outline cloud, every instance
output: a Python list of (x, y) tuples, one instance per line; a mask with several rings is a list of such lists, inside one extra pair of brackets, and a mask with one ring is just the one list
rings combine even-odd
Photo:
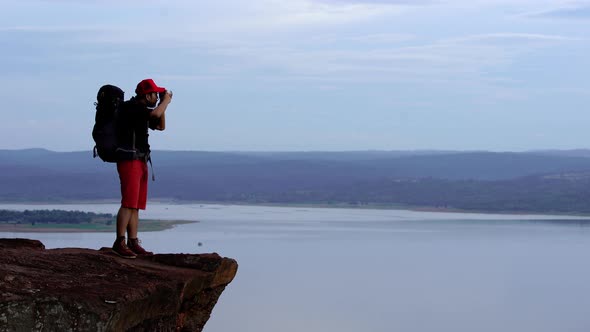
[(310, 42), (317, 42), (337, 44), (337, 43), (348, 42), (354, 44), (388, 44), (405, 42), (413, 40), (417, 37), (413, 34), (395, 33), (369, 33), (367, 34), (352, 34), (348, 36), (315, 36), (310, 38)]
[(564, 19), (577, 20), (590, 20), (590, 3), (580, 3), (572, 5), (572, 4), (551, 9), (527, 13), (523, 16), (534, 18)]
[[(340, 80), (347, 77), (352, 79), (373, 78), (377, 80), (400, 80), (415, 79), (433, 80), (453, 77), (478, 76), (489, 68), (506, 66), (517, 61), (518, 57), (529, 52), (535, 52), (537, 48), (549, 47), (562, 42), (574, 42), (580, 39), (557, 35), (514, 33), (492, 33), (437, 40), (433, 42), (423, 42), (412, 40), (415, 45), (409, 46), (386, 43), (375, 45), (369, 49), (365, 48), (335, 49), (318, 45), (304, 49), (281, 47), (277, 45), (252, 45), (248, 47), (218, 49), (219, 54), (227, 56), (236, 56), (254, 60), (254, 66), (281, 68), (284, 75), (308, 78), (313, 77)], [(357, 35), (357, 39), (364, 39)]]
[(249, 26), (268, 28), (274, 26), (274, 28), (283, 28), (292, 26), (317, 25), (323, 26), (363, 21), (382, 16), (394, 14), (399, 14), (403, 12), (403, 8), (390, 3), (376, 2), (356, 2), (350, 1), (334, 3), (333, 1), (326, 2), (324, 1), (299, 0), (295, 1), (283, 1), (279, 6), (275, 0), (268, 4), (274, 7), (270, 15), (264, 20), (257, 19), (242, 22), (247, 22)]
[[(273, 35), (306, 29), (328, 28), (371, 21), (377, 18), (400, 14), (404, 12), (403, 8), (386, 3), (345, 2), (336, 4), (307, 0), (259, 0), (255, 2), (230, 0), (221, 0), (214, 2), (175, 1), (168, 4), (164, 1), (154, 1), (140, 7), (126, 2), (120, 4), (120, 12), (135, 13), (125, 20), (119, 19), (120, 15), (109, 15), (107, 20), (101, 18), (104, 11), (103, 6), (92, 1), (78, 3), (79, 10), (75, 17), (64, 17), (61, 13), (72, 1), (61, 1), (52, 6), (44, 1), (35, 1), (31, 3), (45, 3), (47, 15), (40, 19), (34, 17), (18, 21), (12, 20), (10, 15), (4, 13), (6, 20), (0, 24), (0, 32), (53, 33), (87, 33), (79, 40), (84, 43), (143, 44), (152, 42), (169, 41), (175, 43), (197, 43), (205, 41), (241, 40), (256, 38), (273, 38)], [(23, 11), (28, 0), (14, 5), (13, 12)], [(61, 16), (61, 20), (53, 20), (48, 18)]]
[[(524, 55), (550, 46), (582, 40), (566, 35), (542, 32), (499, 32), (477, 33), (457, 36), (458, 31), (437, 36), (398, 28), (396, 18), (406, 11), (408, 1), (300, 0), (260, 0), (255, 3), (226, 0), (198, 5), (188, 1), (173, 2), (170, 9), (171, 17), (165, 17), (165, 25), (148, 19), (132, 19), (126, 24), (116, 23), (108, 25), (89, 19), (87, 25), (75, 24), (16, 25), (0, 27), (0, 32), (16, 32), (31, 35), (49, 33), (62, 38), (59, 48), (51, 52), (73, 64), (93, 58), (126, 59), (140, 49), (156, 58), (173, 58), (178, 70), (170, 74), (170, 79), (193, 81), (252, 76), (265, 79), (322, 81), (371, 81), (378, 82), (389, 81), (446, 82), (450, 80), (483, 79), (498, 80), (502, 77), (490, 77), (486, 72), (491, 68), (504, 68), (516, 62)], [(443, 5), (451, 7), (467, 3), (459, 0), (411, 2), (423, 5), (435, 4), (441, 8), (430, 9), (430, 14), (439, 13)], [(375, 26), (373, 18), (384, 18), (396, 23), (391, 27)], [(491, 5), (489, 0), (473, 0), (481, 6)], [(414, 10), (408, 15), (419, 18), (421, 10)], [(158, 16), (158, 11), (147, 11), (143, 9), (142, 13)], [(530, 0), (514, 0), (518, 3), (530, 3)], [(200, 11), (198, 20), (191, 19)]]
[(524, 33), (491, 33), (487, 34), (472, 35), (456, 38), (446, 39), (445, 42), (457, 43), (462, 42), (476, 42), (491, 43), (495, 42), (504, 43), (509, 41), (520, 42), (524, 42), (545, 41), (549, 42), (564, 41), (579, 41), (584, 39), (568, 36), (546, 34)]
[(315, 0), (316, 2), (336, 5), (351, 4), (380, 4), (396, 6), (399, 5), (404, 5), (417, 6), (435, 4), (442, 2), (439, 0)]
[(0, 32), (18, 32), (41, 33), (50, 33), (73, 32), (90, 32), (103, 30), (107, 29), (114, 30), (112, 27), (104, 26), (77, 25), (16, 25), (14, 26), (8, 26), (0, 27)]

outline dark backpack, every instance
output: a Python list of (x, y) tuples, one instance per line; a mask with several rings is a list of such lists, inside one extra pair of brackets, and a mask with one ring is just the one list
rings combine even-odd
[(117, 151), (117, 115), (119, 106), (124, 100), (124, 91), (118, 87), (113, 85), (104, 85), (98, 91), (97, 96), (95, 120), (95, 124), (93, 128), (92, 135), (95, 143), (94, 152), (94, 157), (99, 156), (104, 162), (117, 162), (116, 149)]

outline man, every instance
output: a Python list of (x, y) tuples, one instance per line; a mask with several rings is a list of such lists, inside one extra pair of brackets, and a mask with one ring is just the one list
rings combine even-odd
[[(153, 255), (153, 253), (145, 250), (140, 244), (138, 237), (139, 210), (146, 210), (148, 174), (147, 162), (150, 158), (150, 147), (148, 141), (148, 128), (161, 131), (165, 129), (165, 112), (172, 98), (172, 92), (162, 87), (158, 87), (152, 79), (145, 79), (140, 82), (135, 90), (136, 95), (120, 107), (117, 122), (117, 136), (119, 148), (117, 150), (117, 168), (120, 180), (122, 200), (117, 216), (117, 238), (113, 245), (112, 250), (121, 257), (128, 258), (134, 258), (138, 255)], [(125, 240), (126, 232), (128, 236), (127, 244)]]

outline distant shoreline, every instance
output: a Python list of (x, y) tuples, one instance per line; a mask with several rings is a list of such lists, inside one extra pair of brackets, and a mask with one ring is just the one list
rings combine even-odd
[[(116, 228), (115, 224), (110, 225), (91, 223), (70, 224), (54, 223), (41, 223), (33, 225), (29, 224), (0, 223), (0, 232), (17, 233), (107, 233), (114, 232)], [(171, 229), (178, 225), (196, 223), (199, 221), (175, 220), (160, 220), (146, 219), (140, 221), (142, 232), (156, 232)]]
[(257, 203), (235, 202), (187, 202), (160, 201), (154, 200), (153, 203), (187, 204), (229, 205), (248, 206), (273, 207), (288, 207), (311, 208), (355, 209), (380, 210), (402, 210), (420, 212), (456, 213), (473, 214), (506, 215), (548, 215), (561, 216), (584, 217), (590, 217), (590, 213), (577, 213), (555, 212), (523, 211), (498, 211), (476, 210), (466, 210), (451, 208), (430, 207), (426, 206), (423, 207), (391, 204), (391, 205), (372, 204), (362, 205), (336, 204), (316, 203)]
[[(148, 202), (148, 210), (150, 203), (178, 205), (199, 204), (206, 205), (223, 205), (227, 206), (231, 205), (261, 207), (281, 207), (314, 208), (351, 209), (390, 210), (402, 210), (420, 212), (429, 212), (450, 213), (512, 215), (546, 215), (559, 216), (582, 217), (590, 217), (590, 213), (561, 212), (551, 211), (500, 211), (478, 210), (468, 210), (452, 208), (446, 208), (431, 206), (414, 206), (398, 204), (372, 204), (358, 205), (343, 203), (264, 203), (230, 201), (189, 201), (160, 198), (153, 199)], [(117, 204), (121, 201), (117, 199), (106, 199), (102, 200), (83, 200), (41, 201), (37, 202), (33, 201), (0, 201), (0, 204), (40, 205), (81, 204)]]

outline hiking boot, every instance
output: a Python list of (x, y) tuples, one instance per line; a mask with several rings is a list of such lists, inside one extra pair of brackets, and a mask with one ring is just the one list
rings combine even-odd
[(112, 250), (113, 252), (121, 257), (131, 259), (136, 258), (136, 254), (131, 250), (128, 247), (125, 243), (125, 237), (117, 239), (113, 245)]
[(127, 244), (128, 247), (131, 251), (140, 256), (149, 256), (153, 255), (153, 252), (146, 251), (140, 244), (142, 242), (138, 239), (133, 239), (129, 238)]

